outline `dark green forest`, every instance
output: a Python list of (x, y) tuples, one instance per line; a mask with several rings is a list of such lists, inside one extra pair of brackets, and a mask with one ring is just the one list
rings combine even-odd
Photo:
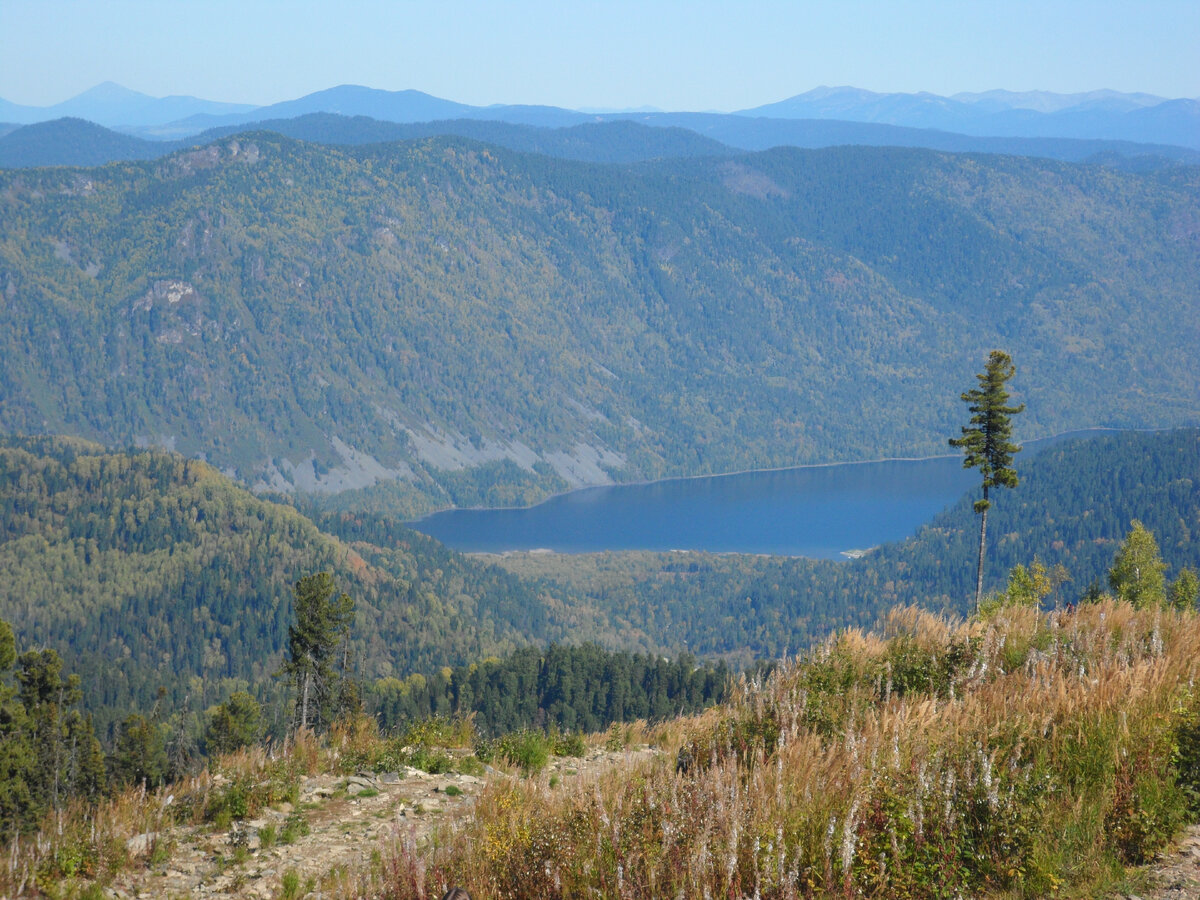
[[(1200, 169), (1185, 167), (1144, 174), (1025, 158), (854, 146), (608, 165), (555, 159), (449, 137), (337, 149), (255, 132), (140, 164), (0, 171), (0, 427), (9, 432), (73, 434), (117, 446), (155, 444), (200, 457), (260, 488), (333, 494), (332, 507), (364, 506), (409, 514), (449, 505), (526, 503), (575, 484), (935, 451), (957, 421), (955, 392), (987, 349), (1004, 345), (1020, 363), (1027, 438), (1092, 425), (1140, 427), (1194, 423), (1200, 410), (1199, 320), (1191, 313), (1200, 272), (1197, 222)], [(344, 493), (383, 483), (370, 497)]]
[(473, 714), (476, 728), (484, 734), (497, 735), (527, 727), (550, 728), (565, 732), (596, 732), (615, 722), (643, 719), (661, 720), (723, 701), (727, 695), (732, 673), (724, 663), (700, 665), (689, 653), (673, 659), (624, 651), (607, 651), (592, 642), (577, 646), (551, 645), (545, 649), (525, 647), (506, 657), (437, 671), (427, 677), (417, 672), (405, 679), (381, 678), (367, 688), (367, 705), (384, 728), (428, 718)]

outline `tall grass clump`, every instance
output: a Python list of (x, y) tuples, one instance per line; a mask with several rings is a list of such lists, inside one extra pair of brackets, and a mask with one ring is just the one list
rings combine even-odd
[(1200, 658), (1200, 617), (1161, 609), (1135, 610), (1126, 603), (1106, 601), (1047, 614), (1028, 604), (999, 605), (971, 622), (951, 621), (908, 607), (893, 612), (879, 635), (850, 631), (834, 636), (802, 660), (787, 662), (762, 681), (742, 680), (731, 703), (698, 716), (661, 725), (654, 742), (667, 751), (643, 767), (611, 770), (565, 791), (542, 779), (496, 780), (481, 794), (474, 815), (420, 849), (410, 840), (396, 843), (381, 868), (384, 894), (395, 899), (432, 897), (451, 883), (488, 898), (639, 897), (851, 897), (929, 898), (1004, 894), (1015, 897), (1098, 891), (1126, 866), (1147, 861), (1200, 806), (1200, 693), (1192, 686)]
[(364, 769), (376, 771), (397, 771), (407, 766), (433, 774), (452, 772), (459, 763), (446, 748), (467, 749), (477, 742), (473, 721), (470, 716), (453, 718), (437, 717), (412, 722), (403, 731), (389, 737), (381, 736), (376, 721), (364, 714), (338, 722), (331, 735), (330, 744), (338, 758), (338, 766), (344, 773)]

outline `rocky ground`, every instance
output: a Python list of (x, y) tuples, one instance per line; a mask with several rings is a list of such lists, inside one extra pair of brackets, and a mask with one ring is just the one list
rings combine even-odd
[(1193, 900), (1200, 897), (1200, 824), (1188, 828), (1175, 844), (1144, 872), (1146, 888), (1135, 894), (1127, 894), (1133, 900)]
[[(210, 896), (272, 898), (284, 896), (285, 877), (301, 887), (297, 896), (315, 895), (336, 871), (353, 872), (369, 867), (372, 857), (399, 836), (410, 835), (419, 842), (438, 824), (468, 812), (487, 779), (516, 777), (491, 769), (482, 777), (457, 774), (432, 775), (410, 768), (398, 773), (362, 773), (352, 776), (319, 775), (303, 779), (296, 805), (285, 803), (223, 831), (210, 826), (178, 827), (159, 835), (141, 835), (129, 840), (129, 850), (144, 863), (123, 873), (104, 892), (111, 898), (185, 898)], [(594, 749), (582, 758), (553, 758), (542, 777), (556, 777), (563, 783), (595, 773), (611, 764), (627, 765), (658, 752), (644, 746), (614, 753)]]

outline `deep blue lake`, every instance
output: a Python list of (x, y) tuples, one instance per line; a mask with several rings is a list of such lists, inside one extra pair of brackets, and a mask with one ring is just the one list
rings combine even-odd
[(686, 549), (846, 559), (841, 553), (905, 537), (979, 481), (976, 472), (963, 470), (960, 456), (933, 459), (828, 465), (575, 490), (525, 509), (449, 510), (412, 523), (413, 527), (460, 551), (474, 552), (545, 549), (561, 552)]
[[(559, 495), (531, 508), (513, 509), (450, 510), (410, 523), (412, 527), (464, 553), (543, 549), (569, 553), (609, 550), (697, 550), (847, 559), (843, 553), (909, 537), (923, 523), (979, 484), (978, 471), (963, 469), (961, 455), (934, 458), (825, 465), (582, 489)], [(1028, 443), (1017, 459), (1018, 465), (1039, 450), (1071, 435)]]

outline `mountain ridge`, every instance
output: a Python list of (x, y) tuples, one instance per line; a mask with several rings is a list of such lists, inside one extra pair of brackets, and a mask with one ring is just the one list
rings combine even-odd
[(364, 117), (321, 112), (211, 128), (189, 139), (151, 140), (108, 129), (82, 119), (67, 118), (27, 125), (0, 125), (0, 168), (22, 168), (55, 165), (99, 165), (114, 161), (151, 159), (247, 131), (265, 130), (314, 143), (348, 145), (418, 139), (442, 135), (457, 135), (516, 150), (592, 162), (634, 162), (666, 157), (729, 154), (788, 146), (814, 149), (842, 145), (918, 147), (949, 152), (987, 152), (1102, 164), (1134, 171), (1145, 171), (1179, 164), (1200, 165), (1200, 150), (1166, 145), (1066, 138), (988, 138), (888, 125), (831, 120), (750, 119), (745, 117), (662, 113), (640, 114), (564, 126), (545, 126), (475, 119), (398, 123)]
[(252, 105), (207, 100), (184, 95), (153, 97), (108, 81), (97, 85), (62, 102), (43, 107), (22, 105), (0, 99), (0, 119), (25, 124), (67, 117), (82, 118), (108, 127), (119, 128), (143, 128), (197, 114), (234, 114), (254, 109)]
[(1200, 101), (1192, 98), (1160, 98), (1147, 95), (1099, 91), (1070, 95), (1036, 92), (1017, 93), (996, 91), (947, 97), (928, 93), (878, 93), (850, 87), (823, 87), (772, 103), (737, 111), (738, 115), (755, 117), (836, 119), (930, 128), (976, 136), (1009, 137), (1065, 137), (1098, 139), (1139, 140), (1200, 148)]
[[(829, 119), (872, 122), (998, 137), (1055, 137), (1135, 141), (1200, 148), (1200, 102), (1193, 98), (1163, 98), (1147, 94), (1103, 90), (1069, 94), (1040, 91), (1018, 92), (999, 90), (943, 96), (930, 93), (879, 93), (851, 87), (820, 87), (779, 101), (737, 111), (729, 115)], [(636, 110), (596, 114), (550, 106), (507, 104), (476, 106), (443, 99), (414, 89), (389, 91), (347, 83), (265, 106), (221, 103), (190, 97), (153, 98), (108, 82), (51, 107), (29, 107), (0, 100), (0, 120), (24, 124), (66, 116), (87, 118), (107, 126), (131, 127), (148, 137), (174, 139), (191, 136), (207, 129), (316, 112), (364, 115), (387, 121), (414, 122), (453, 118), (473, 118), (560, 127), (590, 121), (642, 116)]]

